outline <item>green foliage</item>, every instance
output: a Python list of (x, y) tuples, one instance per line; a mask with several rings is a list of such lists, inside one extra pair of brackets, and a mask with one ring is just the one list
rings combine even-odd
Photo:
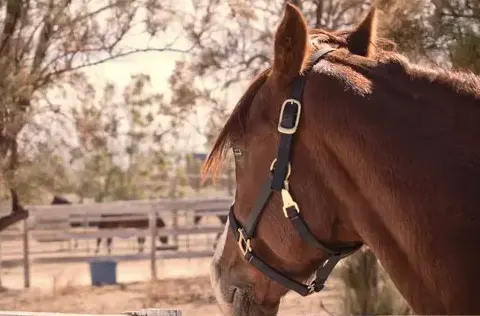
[(450, 46), (452, 62), (455, 66), (455, 67), (470, 70), (475, 73), (480, 74), (480, 35), (472, 30), (464, 31), (462, 35), (455, 43)]
[[(142, 74), (133, 76), (130, 84), (118, 95), (115, 91), (115, 86), (111, 83), (106, 85), (102, 96), (96, 99), (93, 95), (90, 99), (82, 98), (79, 110), (73, 111), (77, 128), (78, 140), (78, 145), (72, 149), (71, 162), (83, 166), (75, 171), (79, 180), (76, 192), (80, 195), (94, 197), (96, 201), (100, 201), (120, 199), (124, 200), (146, 198), (160, 194), (166, 189), (163, 185), (150, 185), (168, 166), (168, 156), (164, 150), (162, 137), (174, 131), (179, 121), (183, 120), (187, 112), (185, 108), (181, 109), (170, 109), (162, 102), (163, 96), (151, 90), (150, 80), (148, 76)], [(148, 188), (143, 187), (147, 183)]]
[(380, 5), (384, 13), (380, 19), (382, 34), (394, 40), (398, 45), (400, 51), (415, 60), (447, 67), (459, 68), (480, 74), (479, 62), (480, 58), (480, 2), (468, 0), (423, 0), (419, 1), (409, 0), (403, 1), (381, 0)]
[(362, 249), (346, 259), (335, 271), (335, 275), (341, 278), (344, 288), (341, 314), (346, 315), (405, 315), (412, 314), (411, 309), (391, 281), (383, 268), (369, 249)]
[(168, 195), (168, 190), (164, 175), (169, 167), (172, 156), (166, 152), (165, 138), (174, 134), (188, 113), (188, 108), (173, 109), (163, 102), (163, 96), (152, 89), (149, 76), (135, 75), (125, 89), (119, 91), (113, 83), (108, 83), (99, 92), (88, 84), (84, 86), (84, 93), (79, 93), (77, 101), (69, 116), (73, 119), (73, 130), (69, 134), (68, 141), (62, 142), (60, 138), (47, 134), (44, 142), (30, 141), (31, 147), (21, 148), (22, 152), (29, 153), (20, 159), (20, 168), (4, 174), (4, 180), (9, 182), (3, 191), (8, 197), (8, 187), (16, 187), (23, 202), (49, 203), (50, 194), (75, 193), (81, 198), (92, 198), (97, 201), (153, 198)]
[(11, 199), (9, 189), (14, 187), (20, 197), (22, 204), (29, 203), (49, 203), (45, 199), (45, 193), (51, 192), (66, 193), (70, 193), (75, 187), (71, 171), (64, 162), (63, 158), (58, 155), (55, 150), (46, 145), (41, 147), (38, 153), (34, 156), (22, 161), (21, 166), (18, 170), (10, 170), (3, 174), (3, 182), (0, 188), (0, 195), (6, 199)]

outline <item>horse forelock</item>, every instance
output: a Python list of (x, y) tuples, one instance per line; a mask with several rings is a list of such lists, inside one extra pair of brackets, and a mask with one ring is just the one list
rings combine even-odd
[(271, 69), (266, 69), (256, 76), (246, 91), (237, 104), (218, 135), (210, 152), (202, 168), (202, 183), (205, 179), (209, 172), (213, 172), (213, 180), (220, 170), (221, 164), (224, 160), (228, 151), (231, 147), (235, 139), (242, 137), (247, 120), (252, 101), (258, 91), (265, 82), (270, 74)]

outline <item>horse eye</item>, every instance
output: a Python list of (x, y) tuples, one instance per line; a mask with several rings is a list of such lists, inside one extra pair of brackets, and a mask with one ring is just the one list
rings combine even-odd
[(233, 152), (235, 157), (238, 157), (242, 156), (243, 152), (239, 149), (237, 148), (233, 148)]

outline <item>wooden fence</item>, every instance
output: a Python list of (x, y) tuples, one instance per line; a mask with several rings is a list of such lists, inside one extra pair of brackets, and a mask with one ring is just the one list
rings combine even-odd
[(171, 309), (141, 309), (143, 310), (136, 311), (126, 312), (122, 314), (75, 314), (68, 313), (30, 312), (8, 311), (0, 311), (0, 316), (182, 316), (181, 310)]
[[(2, 241), (18, 239), (20, 231), (22, 242), (22, 258), (3, 260), (3, 265), (11, 266), (22, 264), (24, 271), (24, 287), (30, 287), (30, 265), (36, 263), (59, 263), (86, 262), (98, 259), (99, 255), (80, 255), (69, 253), (68, 255), (54, 256), (47, 253), (32, 252), (30, 245), (32, 238), (36, 243), (66, 242), (88, 240), (108, 237), (115, 238), (150, 237), (150, 253), (110, 255), (107, 257), (117, 261), (140, 260), (150, 259), (151, 279), (157, 279), (156, 261), (177, 258), (195, 258), (213, 256), (213, 248), (192, 251), (187, 247), (186, 251), (180, 251), (178, 244), (178, 235), (192, 236), (200, 234), (219, 234), (223, 229), (223, 224), (194, 226), (187, 223), (180, 225), (178, 219), (180, 212), (185, 217), (201, 216), (206, 217), (227, 215), (233, 197), (220, 197), (218, 198), (200, 198), (166, 199), (134, 201), (120, 201), (101, 203), (61, 205), (30, 205), (26, 206), (30, 213), (29, 218), (21, 223), (20, 227), (12, 228), (0, 234), (0, 246)], [(148, 227), (131, 229), (126, 228), (102, 229), (89, 228), (88, 223), (112, 220), (101, 216), (107, 214), (116, 214), (115, 220), (130, 221), (148, 218)], [(158, 247), (156, 236), (170, 235), (174, 241), (172, 247)], [(156, 224), (158, 216), (166, 221), (170, 220), (171, 224), (159, 229)], [(72, 221), (79, 223), (84, 223), (83, 227), (72, 228)], [(157, 251), (158, 249), (171, 251)]]

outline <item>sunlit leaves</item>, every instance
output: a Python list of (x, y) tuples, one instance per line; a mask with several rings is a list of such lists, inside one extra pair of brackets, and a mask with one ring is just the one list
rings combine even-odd
[[(177, 111), (169, 105), (163, 102), (163, 97), (152, 89), (149, 76), (141, 74), (133, 75), (129, 85), (120, 93), (112, 83), (106, 84), (101, 95), (90, 100), (82, 99), (81, 107), (82, 111), (74, 112), (77, 122), (78, 135), (80, 140), (75, 161), (85, 166), (76, 171), (82, 175), (77, 177), (80, 181), (77, 188), (79, 194), (93, 194), (82, 182), (94, 179), (95, 195), (97, 200), (120, 198), (141, 198), (141, 191), (137, 190), (135, 183), (142, 183), (164, 171), (165, 162), (169, 159), (163, 151), (163, 139), (165, 135), (175, 133), (175, 129), (182, 118), (181, 111)], [(157, 159), (162, 165), (157, 165)], [(94, 121), (96, 124), (87, 124)], [(92, 125), (96, 128), (87, 128)], [(78, 152), (84, 153), (78, 156)]]
[(385, 12), (381, 24), (383, 33), (397, 42), (400, 51), (416, 61), (432, 63), (445, 67), (450, 67), (466, 69), (479, 73), (478, 62), (480, 56), (477, 49), (480, 36), (480, 2), (467, 0), (426, 0), (416, 1), (410, 0), (401, 2), (397, 1), (385, 0), (380, 2)]

